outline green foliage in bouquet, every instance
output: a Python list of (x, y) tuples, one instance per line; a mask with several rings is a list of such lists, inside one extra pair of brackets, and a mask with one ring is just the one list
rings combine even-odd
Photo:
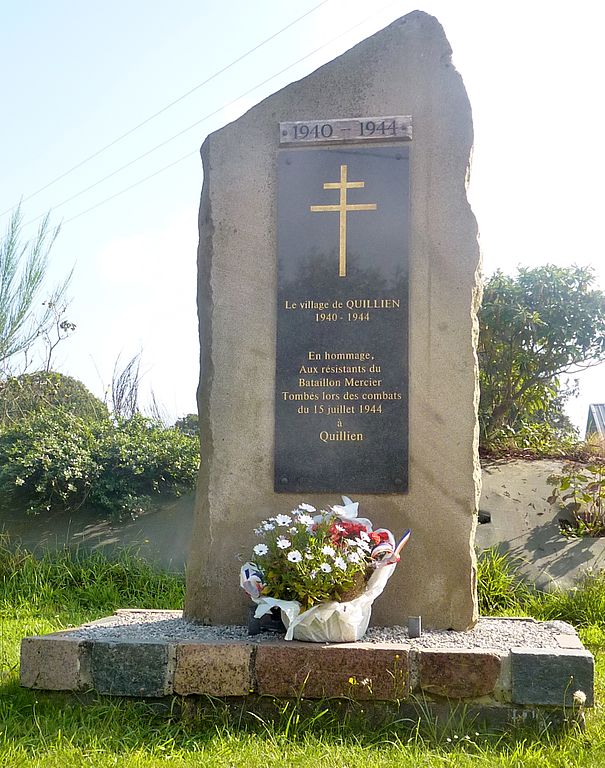
[(256, 532), (262, 541), (254, 547), (255, 561), (263, 576), (262, 596), (283, 600), (295, 600), (301, 603), (301, 610), (307, 610), (316, 604), (331, 601), (347, 601), (359, 596), (363, 591), (373, 570), (371, 554), (372, 548), (388, 536), (388, 532), (368, 532), (364, 524), (353, 520), (345, 520), (328, 511), (314, 517), (308, 514), (316, 510), (309, 505), (303, 504), (290, 514), (280, 514), (262, 522)]

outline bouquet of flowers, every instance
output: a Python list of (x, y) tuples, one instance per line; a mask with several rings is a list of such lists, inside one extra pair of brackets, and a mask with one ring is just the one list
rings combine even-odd
[(343, 505), (336, 505), (318, 513), (314, 507), (303, 503), (289, 514), (280, 514), (261, 522), (255, 532), (260, 540), (254, 547), (255, 562), (248, 562), (241, 568), (240, 585), (258, 605), (255, 615), (257, 619), (273, 607), (280, 607), (287, 630), (286, 639), (333, 640), (357, 640), (366, 632), (372, 601), (382, 592), (399, 559), (399, 553), (411, 535), (408, 529), (397, 545), (392, 533), (385, 529), (374, 530), (370, 519), (357, 517), (358, 504), (343, 496)]

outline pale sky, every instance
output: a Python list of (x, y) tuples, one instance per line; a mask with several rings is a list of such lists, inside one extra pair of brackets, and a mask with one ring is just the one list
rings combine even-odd
[[(109, 384), (117, 356), (124, 361), (142, 349), (145, 390), (151, 389), (171, 419), (194, 410), (198, 371), (196, 284), (197, 213), (203, 169), (198, 151), (204, 137), (288, 83), (301, 78), (398, 17), (418, 8), (434, 15), (442, 22), (473, 107), (475, 142), (470, 199), (479, 224), (485, 275), (499, 268), (512, 274), (517, 266), (592, 264), (598, 272), (599, 286), (605, 290), (603, 218), (605, 169), (602, 42), (605, 8), (599, 0), (578, 0), (574, 3), (540, 0), (457, 0), (426, 2), (339, 0), (300, 0), (294, 5), (275, 0), (212, 2), (199, 0), (104, 0), (103, 4), (73, 0), (0, 0), (0, 64), (3, 114), (0, 123), (0, 213), (11, 209), (23, 197), (24, 222), (34, 221), (48, 210), (63, 228), (52, 254), (52, 276), (56, 279), (74, 267), (68, 318), (77, 325), (76, 333), (59, 347), (55, 367), (80, 379), (100, 397)], [(589, 402), (605, 402), (605, 365), (580, 378), (581, 394), (569, 410), (574, 423), (584, 428)], [(211, 77), (275, 34), (274, 38), (217, 76)], [(25, 238), (35, 235), (35, 222), (24, 229)], [(9, 214), (2, 215), (0, 227), (4, 231)]]

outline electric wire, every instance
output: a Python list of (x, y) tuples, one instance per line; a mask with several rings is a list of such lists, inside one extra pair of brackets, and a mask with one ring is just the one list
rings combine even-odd
[[(19, 205), (33, 198), (101, 154), (156, 118), (246, 58), (323, 6), (331, 0), (322, 0), (318, 4), (264, 40), (253, 47), (194, 87), (110, 142), (32, 193), (21, 199)], [(16, 209), (18, 204), (10, 207), (0, 214), (0, 218)], [(110, 178), (111, 174), (100, 181)]]
[(99, 207), (149, 180), (154, 177), (182, 162), (192, 156), (198, 153), (198, 151), (194, 150), (182, 156), (176, 160), (154, 172), (142, 179), (108, 197), (85, 210), (62, 222), (62, 225), (67, 224)]
[[(222, 111), (227, 109), (242, 99), (268, 83), (366, 23), (400, 0), (392, 0), (385, 4), (377, 11), (371, 14), (323, 44), (251, 88), (229, 102), (198, 120), (186, 128), (180, 131), (91, 185), (52, 207), (52, 211), (72, 201), (78, 197), (166, 145)], [(111, 195), (92, 206), (62, 222), (62, 224), (67, 224), (142, 184), (199, 152), (195, 149), (121, 190)], [(45, 213), (27, 222), (24, 226), (29, 226), (44, 217)]]

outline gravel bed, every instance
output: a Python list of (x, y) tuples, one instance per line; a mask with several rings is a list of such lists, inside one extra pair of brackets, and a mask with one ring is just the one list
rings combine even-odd
[[(481, 618), (472, 630), (463, 632), (451, 631), (423, 631), (421, 638), (410, 639), (406, 627), (371, 627), (362, 640), (366, 643), (403, 643), (412, 648), (427, 649), (450, 648), (463, 649), (492, 649), (506, 651), (513, 647), (526, 646), (536, 648), (559, 648), (557, 637), (561, 634), (575, 634), (573, 626), (561, 621), (539, 622), (529, 619)], [(223, 626), (203, 626), (184, 620), (180, 611), (162, 611), (124, 610), (97, 623), (91, 622), (69, 632), (72, 638), (110, 642), (167, 642), (174, 643), (186, 641), (210, 642), (238, 640), (257, 644), (274, 640), (276, 636), (268, 633), (250, 637), (246, 627), (233, 625)]]

